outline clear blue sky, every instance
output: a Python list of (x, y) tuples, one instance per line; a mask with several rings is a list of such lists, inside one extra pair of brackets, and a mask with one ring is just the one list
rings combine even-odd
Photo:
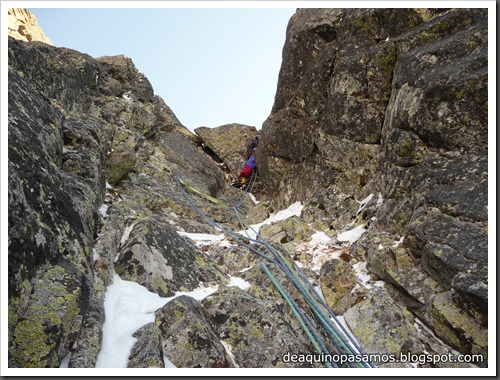
[[(295, 13), (295, 8), (268, 9), (264, 8), (140, 8), (132, 9), (114, 8), (110, 9), (88, 8), (28, 8), (36, 16), (41, 27), (55, 46), (71, 48), (94, 57), (123, 54), (131, 58), (140, 72), (144, 73), (151, 83), (155, 92), (167, 103), (183, 125), (192, 130), (200, 126), (214, 127), (233, 122), (255, 126), (258, 130), (270, 113), (273, 104), (288, 20)], [(108, 7), (114, 6), (114, 2), (107, 2)], [(62, 7), (71, 2), (60, 2)], [(135, 6), (141, 7), (141, 3), (136, 1)], [(123, 2), (116, 2), (118, 8)]]

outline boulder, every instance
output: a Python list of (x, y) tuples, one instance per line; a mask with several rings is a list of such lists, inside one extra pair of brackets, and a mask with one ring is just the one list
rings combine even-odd
[(488, 334), (486, 329), (473, 317), (466, 311), (461, 309), (453, 300), (453, 296), (452, 292), (444, 292), (433, 296), (428, 305), (428, 311), (431, 317), (429, 319), (433, 329), (439, 337), (453, 347), (459, 348), (461, 352), (476, 355), (482, 355), (483, 361), (475, 364), (483, 367), (488, 361), (488, 353), (487, 349), (488, 343)]
[(269, 308), (266, 301), (260, 300), (248, 292), (237, 287), (224, 287), (201, 302), (208, 321), (213, 325), (218, 336), (229, 348), (236, 366), (248, 368), (269, 368), (297, 366), (297, 363), (287, 363), (282, 360), (286, 352), (307, 352), (297, 339), (296, 333), (282, 316)]
[(154, 323), (150, 323), (145, 325), (133, 334), (137, 341), (132, 348), (127, 367), (130, 368), (165, 368), (161, 343), (161, 332), (159, 327)]
[(163, 297), (172, 296), (179, 290), (185, 291), (192, 290), (200, 286), (209, 286), (224, 280), (224, 277), (214, 265), (211, 269), (210, 258), (196, 248), (190, 240), (181, 236), (168, 223), (157, 216), (152, 216), (140, 220), (136, 223), (128, 227), (130, 233), (119, 250), (115, 265), (115, 271), (122, 279), (136, 282), (144, 286), (150, 291), (158, 294)]
[[(419, 354), (423, 353), (424, 347), (421, 341), (418, 333), (413, 324), (414, 322), (413, 317), (408, 310), (397, 305), (387, 292), (382, 287), (375, 287), (370, 292), (367, 298), (346, 311), (344, 317), (348, 325), (355, 335), (365, 353), (382, 354), (389, 354), (399, 356), (400, 353), (404, 353), (411, 352), (415, 354)], [(409, 367), (410, 363), (401, 363), (397, 364), (391, 363), (373, 363), (382, 367), (386, 366)]]
[(346, 310), (365, 297), (367, 292), (366, 288), (362, 286), (356, 286), (358, 282), (355, 271), (349, 263), (340, 259), (333, 259), (326, 262), (321, 266), (320, 275), (321, 290), (325, 300), (333, 312), (337, 315), (343, 315)]
[(201, 138), (203, 148), (215, 157), (215, 159), (223, 163), (233, 178), (237, 178), (240, 171), (247, 160), (244, 155), (247, 141), (258, 135), (256, 127), (233, 123), (214, 128), (200, 127), (193, 131)]
[(164, 355), (178, 368), (211, 368), (232, 367), (233, 363), (224, 346), (220, 336), (216, 332), (212, 326), (206, 319), (202, 308), (199, 302), (188, 296), (181, 296), (169, 302), (161, 309), (156, 312), (156, 323), (159, 327), (162, 334), (161, 338)]

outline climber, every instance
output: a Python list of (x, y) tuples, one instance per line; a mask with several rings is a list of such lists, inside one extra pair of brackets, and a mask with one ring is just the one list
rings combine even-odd
[(254, 154), (259, 142), (260, 137), (256, 135), (256, 137), (246, 142), (245, 156), (247, 160), (241, 171), (240, 171), (238, 180), (232, 182), (231, 186), (244, 190), (248, 187), (249, 180), (253, 172), (257, 170), (255, 156)]

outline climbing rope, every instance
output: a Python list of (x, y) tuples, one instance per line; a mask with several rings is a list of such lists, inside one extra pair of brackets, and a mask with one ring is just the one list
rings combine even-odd
[[(341, 329), (345, 337), (349, 337), (349, 334), (345, 328), (340, 322), (331, 309), (317, 292), (299, 266), (293, 261), (294, 267), (292, 268), (289, 262), (285, 260), (283, 256), (273, 247), (263, 239), (261, 235), (257, 233), (253, 227), (244, 221), (238, 209), (234, 207), (230, 207), (237, 215), (240, 223), (245, 233), (249, 236), (245, 228), (249, 228), (256, 235), (269, 251), (271, 251), (278, 262), (286, 266), (285, 273), (287, 273), (301, 293), (306, 299), (315, 312), (320, 320), (327, 330), (334, 335), (338, 334), (336, 327), (332, 323), (330, 319), (326, 317), (316, 305), (317, 300), (325, 308), (330, 316)], [(356, 343), (354, 339), (351, 338), (339, 341), (346, 343), (352, 342), (354, 347), (346, 347), (342, 342), (342, 346), (347, 350), (347, 353), (352, 354), (356, 351), (360, 353), (361, 349)], [(309, 290), (315, 295), (314, 300), (308, 292)], [(299, 276), (295, 275), (294, 270), (296, 270)], [(371, 368), (372, 364), (368, 364)], [(301, 282), (302, 279), (304, 283)]]
[[(260, 265), (261, 268), (270, 279), (281, 294), (289, 306), (299, 322), (304, 331), (319, 354), (329, 352), (319, 336), (316, 330), (300, 308), (281, 285), (270, 271), (265, 262), (261, 262)], [(326, 362), (325, 365), (330, 368), (333, 366), (338, 367), (335, 363)]]
[[(238, 208), (243, 203), (244, 198), (235, 205), (229, 205), (215, 198), (206, 195), (180, 179), (176, 178), (176, 183), (181, 192), (192, 208), (211, 225), (232, 237), (234, 241), (260, 256), (268, 262), (274, 264), (285, 274), (287, 279), (293, 284), (309, 306), (319, 324), (339, 355), (361, 355), (362, 351), (323, 299), (314, 288), (301, 269), (293, 261), (293, 266), (285, 259), (281, 253), (267, 242), (242, 216)], [(263, 262), (260, 267), (277, 289), (290, 307), (302, 328), (318, 353), (329, 355), (329, 351), (303, 310), (290, 296), (268, 268), (267, 263)], [(222, 226), (206, 215), (195, 203), (186, 191), (183, 185), (194, 193), (210, 201), (226, 210), (230, 209), (234, 211), (239, 222), (245, 232), (246, 236), (234, 232)], [(364, 368), (374, 367), (370, 362), (356, 362), (356, 366)], [(251, 191), (255, 178), (254, 171), (247, 187), (247, 192)], [(332, 361), (323, 363), (329, 368), (338, 367), (337, 363)], [(256, 246), (268, 251), (268, 256), (255, 247)], [(256, 238), (250, 236), (248, 228), (254, 233)], [(348, 360), (347, 364), (351, 367), (355, 365)], [(326, 310), (329, 317), (323, 311)]]

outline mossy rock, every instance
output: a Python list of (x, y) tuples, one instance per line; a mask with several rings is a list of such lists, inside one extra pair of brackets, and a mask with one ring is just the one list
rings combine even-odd
[(480, 324), (479, 325), (478, 321), (465, 311), (460, 308), (453, 300), (453, 292), (444, 292), (434, 296), (427, 307), (427, 311), (431, 319), (434, 330), (438, 336), (460, 352), (464, 354), (482, 354), (485, 362), (480, 365), (487, 365), (488, 359), (488, 327)]
[(9, 353), (10, 359), (14, 361), (16, 365), (28, 368), (58, 367), (62, 358), (67, 352), (70, 340), (75, 338), (80, 328), (82, 320), (81, 314), (87, 310), (80, 310), (85, 304), (85, 300), (88, 284), (73, 270), (60, 266), (54, 266), (48, 268), (42, 277), (35, 281), (33, 293), (27, 309), (19, 318), (13, 333), (13, 341)]

